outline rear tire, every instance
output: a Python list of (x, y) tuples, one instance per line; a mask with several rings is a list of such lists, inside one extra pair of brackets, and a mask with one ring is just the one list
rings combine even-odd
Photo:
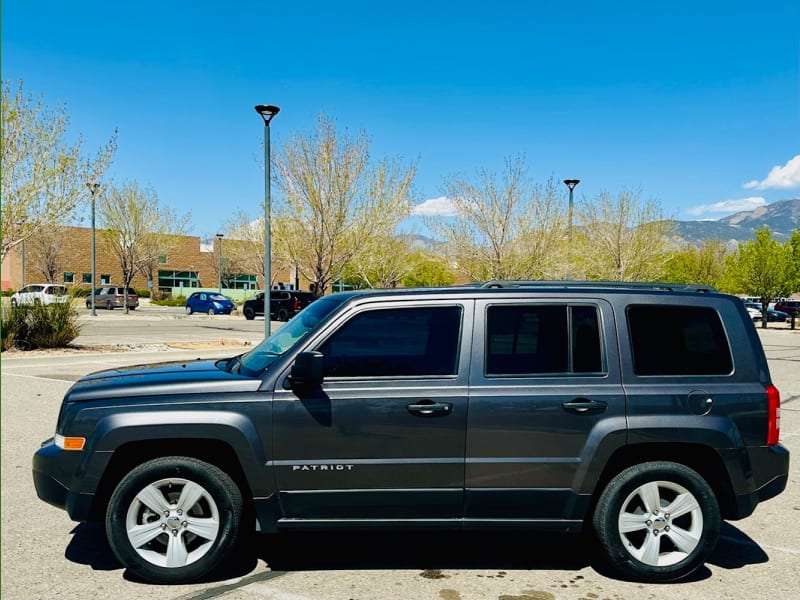
[(187, 315), (189, 315), (193, 314), (193, 310), (191, 306), (186, 306), (185, 309)]
[(148, 461), (131, 470), (119, 483), (110, 500), (106, 516), (106, 530), (109, 543), (119, 561), (135, 576), (157, 584), (178, 584), (191, 582), (222, 566), (235, 551), (240, 534), (243, 503), (241, 492), (232, 479), (218, 467), (190, 457), (170, 456)]
[(289, 320), (288, 313), (285, 309), (280, 309), (278, 312), (277, 316), (277, 320), (281, 322), (286, 322)]
[(612, 479), (602, 493), (593, 516), (593, 526), (604, 557), (613, 569), (625, 578), (637, 581), (656, 582), (676, 580), (688, 575), (704, 564), (718, 542), (721, 518), (717, 499), (707, 482), (693, 470), (679, 463), (660, 461), (639, 464), (626, 469)]

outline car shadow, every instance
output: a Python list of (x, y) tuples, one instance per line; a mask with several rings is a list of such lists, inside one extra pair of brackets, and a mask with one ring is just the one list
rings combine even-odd
[[(372, 531), (368, 532), (297, 532), (274, 534), (258, 534), (222, 568), (196, 583), (213, 583), (246, 576), (256, 568), (259, 560), (264, 562), (272, 572), (347, 570), (413, 569), (422, 571), (423, 576), (435, 578), (441, 570), (544, 570), (575, 571), (591, 566), (599, 575), (612, 579), (620, 579), (606, 565), (591, 538), (582, 534), (519, 532), (465, 532), (459, 531), (421, 532)], [(83, 523), (72, 529), (73, 537), (66, 549), (65, 557), (72, 562), (89, 565), (93, 570), (109, 571), (124, 568), (116, 559), (107, 541), (103, 525), (99, 523)], [(707, 563), (728, 570), (766, 562), (770, 558), (754, 540), (729, 523), (722, 523), (720, 542)], [(704, 566), (679, 583), (691, 583), (709, 578), (712, 574), (708, 567)], [(142, 582), (126, 571), (124, 576), (126, 580)]]

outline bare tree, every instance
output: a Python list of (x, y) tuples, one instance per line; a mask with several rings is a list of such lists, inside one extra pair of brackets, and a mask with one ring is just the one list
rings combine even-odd
[(317, 293), (323, 295), (332, 281), (341, 275), (345, 266), (368, 239), (384, 239), (410, 211), (412, 187), (416, 167), (402, 165), (397, 161), (383, 160), (373, 167), (369, 161), (369, 141), (363, 133), (354, 138), (337, 132), (333, 123), (325, 117), (320, 117), (316, 131), (309, 135), (293, 134), (275, 158), (277, 187), (283, 192), (283, 198), (277, 205), (274, 233), (277, 255), (288, 259), (306, 279), (315, 282)]
[(590, 202), (580, 205), (576, 211), (579, 232), (575, 237), (575, 263), (578, 271), (582, 271), (583, 276), (590, 279), (622, 281), (659, 280), (671, 255), (671, 243), (669, 237), (674, 225), (663, 215), (659, 201), (652, 199), (642, 201), (640, 191), (623, 190), (615, 197), (606, 192), (602, 192)]
[(179, 241), (179, 236), (183, 235), (189, 220), (189, 215), (179, 217), (171, 210), (162, 206), (154, 190), (142, 188), (134, 182), (118, 187), (113, 187), (97, 197), (97, 210), (98, 220), (104, 230), (103, 236), (108, 252), (114, 255), (120, 266), (123, 275), (125, 294), (125, 309), (128, 313), (127, 290), (136, 273), (146, 274), (160, 255), (168, 253)]
[(447, 252), (455, 263), (457, 269), (472, 280), (503, 279), (532, 279), (548, 276), (561, 268), (566, 224), (565, 214), (552, 178), (543, 186), (534, 185), (528, 180), (523, 157), (506, 159), (505, 169), (500, 178), (494, 173), (483, 169), (478, 172), (477, 183), (461, 177), (453, 177), (446, 183), (446, 193), (456, 207), (457, 216), (450, 222), (437, 218), (428, 219), (429, 226), (445, 243)]
[(14, 90), (10, 81), (4, 81), (2, 88), (2, 177), (0, 183), (2, 198), (2, 218), (0, 222), (3, 260), (11, 249), (31, 238), (44, 228), (64, 221), (83, 203), (88, 202), (90, 195), (86, 183), (99, 181), (110, 164), (116, 148), (116, 132), (93, 158), (84, 157), (82, 137), (70, 144), (65, 138), (69, 118), (64, 107), (51, 110), (24, 93), (22, 82)]
[(354, 255), (351, 266), (361, 281), (369, 288), (395, 288), (412, 269), (412, 248), (405, 238), (390, 235), (372, 238)]
[(26, 248), (29, 259), (36, 270), (42, 274), (45, 280), (50, 283), (55, 283), (57, 275), (62, 272), (65, 261), (62, 250), (67, 230), (66, 226), (54, 225), (39, 229), (37, 235), (27, 241)]
[[(254, 274), (263, 281), (264, 262), (265, 258), (264, 250), (265, 233), (263, 217), (254, 220), (244, 212), (238, 211), (225, 225), (223, 274), (242, 273)], [(291, 258), (287, 256), (284, 242), (285, 234), (280, 218), (273, 217), (272, 221), (271, 250), (271, 287), (280, 273), (292, 269)], [(219, 267), (215, 266), (215, 273)]]

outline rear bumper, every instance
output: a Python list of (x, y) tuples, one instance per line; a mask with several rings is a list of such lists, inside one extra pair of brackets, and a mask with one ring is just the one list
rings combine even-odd
[(787, 448), (779, 444), (774, 446), (765, 446), (748, 449), (752, 470), (753, 489), (745, 493), (736, 495), (736, 508), (737, 514), (730, 518), (735, 519), (742, 519), (752, 514), (758, 504), (774, 497), (783, 492), (786, 487), (788, 480), (790, 454)]

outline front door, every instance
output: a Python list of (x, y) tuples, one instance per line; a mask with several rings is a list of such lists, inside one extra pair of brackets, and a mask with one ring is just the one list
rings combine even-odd
[(274, 400), (274, 445), (275, 471), (284, 514), (287, 519), (322, 519), (335, 521), (424, 519), (448, 521), (462, 518), (463, 501), (469, 336), (461, 333), (472, 329), (471, 302), (421, 302), (415, 305), (386, 303), (354, 309), (331, 334), (305, 348), (323, 353), (326, 376), (322, 388), (299, 397), (293, 390), (277, 389)]

